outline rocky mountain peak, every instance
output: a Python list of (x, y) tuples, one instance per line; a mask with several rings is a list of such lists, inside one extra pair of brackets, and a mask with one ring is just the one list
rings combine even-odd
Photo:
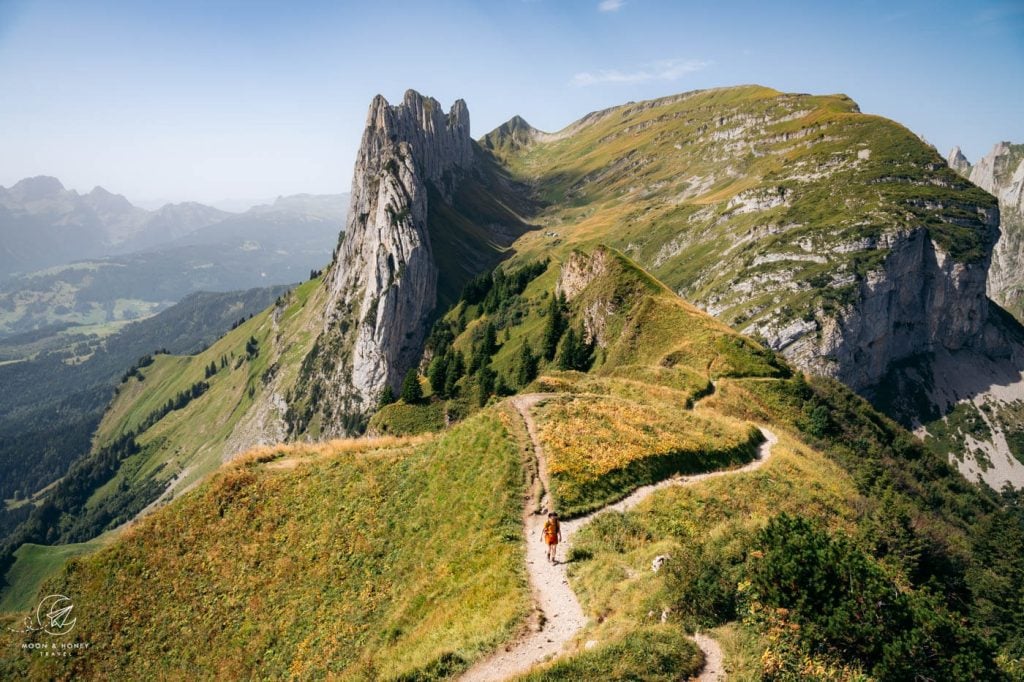
[(100, 186), (95, 186), (84, 198), (93, 209), (105, 213), (128, 212), (141, 212), (142, 210), (135, 207), (123, 195), (111, 193)]
[(36, 177), (22, 179), (14, 185), (8, 191), (12, 199), (21, 202), (30, 202), (48, 198), (59, 195), (65, 191), (64, 185), (56, 178), (51, 176), (34, 176)]
[(485, 148), (493, 151), (503, 149), (511, 151), (518, 149), (531, 143), (536, 139), (540, 131), (531, 126), (522, 116), (516, 115), (483, 137), (480, 144)]
[(1024, 145), (1013, 144), (1007, 141), (1003, 141), (996, 144), (990, 152), (971, 168), (970, 181), (999, 198), (1001, 210), (1024, 211)]
[(401, 104), (393, 106), (381, 95), (377, 95), (371, 103), (357, 163), (372, 165), (373, 161), (387, 156), (386, 149), (391, 145), (397, 154), (406, 148), (417, 173), (426, 181), (430, 181), (447, 194), (453, 188), (444, 176), (455, 169), (469, 168), (473, 159), (469, 112), (464, 100), (456, 100), (447, 115), (438, 101), (410, 89), (406, 91)]
[(967, 158), (963, 154), (959, 146), (955, 146), (950, 152), (947, 158), (947, 162), (950, 167), (962, 174), (966, 174), (970, 170), (971, 165)]
[[(429, 200), (450, 202), (458, 184), (474, 165), (475, 145), (470, 136), (470, 119), (466, 103), (458, 99), (446, 114), (438, 101), (409, 89), (400, 104), (392, 105), (380, 94), (371, 101), (353, 174), (350, 207), (343, 240), (327, 277), (328, 308), (318, 346), (332, 349), (333, 356), (310, 360), (309, 396), (301, 390), (296, 400), (316, 404), (323, 433), (340, 433), (352, 430), (360, 417), (367, 414), (386, 385), (397, 391), (403, 375), (417, 361), (437, 297), (438, 273), (427, 225)], [(309, 426), (302, 418), (290, 425), (294, 433)]]

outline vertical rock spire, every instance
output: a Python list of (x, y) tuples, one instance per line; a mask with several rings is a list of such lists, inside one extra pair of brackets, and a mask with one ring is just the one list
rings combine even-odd
[(437, 101), (409, 89), (400, 104), (392, 106), (380, 94), (372, 100), (353, 174), (350, 208), (345, 233), (326, 279), (330, 300), (316, 351), (304, 362), (304, 375), (292, 404), (290, 426), (292, 433), (305, 431), (318, 416), (320, 433), (335, 434), (353, 430), (374, 405), (385, 385), (397, 388), (405, 371), (415, 363), (422, 348), (427, 322), (436, 304), (438, 275), (427, 227), (428, 184), (449, 201), (461, 177), (474, 165), (474, 148), (466, 104), (458, 99), (446, 115)]

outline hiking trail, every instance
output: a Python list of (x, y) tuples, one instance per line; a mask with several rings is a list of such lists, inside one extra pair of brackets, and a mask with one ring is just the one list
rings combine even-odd
[[(568, 581), (566, 559), (574, 534), (596, 517), (609, 511), (624, 512), (634, 507), (657, 490), (671, 486), (692, 485), (710, 478), (744, 473), (759, 469), (769, 457), (777, 438), (770, 430), (759, 427), (766, 440), (758, 448), (758, 457), (742, 467), (687, 476), (675, 476), (657, 483), (640, 487), (623, 499), (584, 516), (561, 522), (562, 538), (556, 564), (547, 562), (546, 549), (541, 536), (547, 512), (551, 507), (550, 488), (546, 459), (530, 409), (538, 403), (555, 395), (550, 393), (534, 393), (512, 397), (511, 402), (524, 420), (532, 444), (539, 478), (533, 483), (540, 486), (540, 504), (536, 504), (536, 494), (529, 497), (524, 508), (523, 525), (527, 545), (526, 558), (529, 581), (539, 615), (528, 633), (475, 664), (459, 679), (463, 682), (489, 682), (503, 680), (526, 672), (534, 666), (558, 654), (566, 643), (583, 629), (587, 621), (580, 604)], [(697, 682), (713, 682), (725, 679), (722, 652), (716, 640), (698, 632), (691, 638), (704, 653), (706, 662)]]

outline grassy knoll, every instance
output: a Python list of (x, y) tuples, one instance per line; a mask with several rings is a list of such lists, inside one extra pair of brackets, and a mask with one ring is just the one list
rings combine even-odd
[(556, 508), (564, 515), (574, 516), (599, 508), (624, 497), (638, 487), (665, 479), (675, 474), (713, 470), (748, 461), (753, 457), (762, 435), (750, 425), (725, 419), (696, 415), (675, 405), (654, 399), (632, 400), (602, 396), (577, 396), (549, 401), (538, 409), (539, 432), (546, 454)]
[(671, 626), (654, 625), (640, 628), (624, 636), (619, 640), (601, 645), (568, 659), (563, 659), (529, 674), (516, 678), (518, 682), (553, 682), (567, 680), (606, 680), (610, 682), (623, 682), (643, 679), (648, 682), (671, 682), (682, 679), (688, 679), (699, 672), (704, 662), (703, 654), (679, 629)]
[(367, 441), (263, 449), (224, 469), (192, 493), (141, 522), (112, 547), (74, 562), (43, 588), (73, 595), (80, 621), (72, 637), (93, 643), (89, 654), (60, 660), (29, 656), (6, 658), (4, 674), (38, 679), (65, 676), (126, 679), (314, 678), (333, 675), (345, 679), (442, 678), (458, 670), (486, 649), (510, 637), (529, 605), (518, 532), (524, 484), (519, 439), (521, 426), (505, 412), (490, 409), (435, 439)]

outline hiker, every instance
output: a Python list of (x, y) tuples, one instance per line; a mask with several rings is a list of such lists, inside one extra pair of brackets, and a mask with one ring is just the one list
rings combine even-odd
[(556, 563), (557, 544), (561, 541), (561, 531), (557, 513), (550, 511), (542, 533), (542, 541), (548, 545), (547, 557), (550, 563)]

